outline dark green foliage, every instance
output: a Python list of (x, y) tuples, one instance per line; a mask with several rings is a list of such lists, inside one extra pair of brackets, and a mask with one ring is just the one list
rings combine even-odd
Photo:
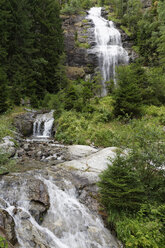
[(61, 13), (63, 14), (67, 14), (71, 15), (76, 14), (80, 14), (81, 11), (83, 11), (83, 9), (88, 9), (94, 5), (93, 1), (91, 0), (70, 0), (63, 2), (62, 5)]
[(0, 69), (0, 114), (6, 111), (8, 107), (7, 98), (8, 98), (7, 85), (7, 78), (5, 73), (1, 67)]
[(108, 212), (113, 211), (122, 212), (123, 210), (126, 211), (134, 211), (140, 209), (140, 206), (143, 201), (144, 189), (140, 182), (138, 175), (132, 164), (129, 163), (125, 157), (117, 156), (117, 157), (113, 163), (113, 166), (109, 165), (108, 169), (100, 176), (101, 180), (99, 184), (100, 189), (100, 193), (102, 197), (102, 202), (105, 206), (107, 208)]
[(114, 112), (116, 116), (125, 116), (127, 115), (131, 117), (140, 115), (140, 109), (142, 104), (142, 100), (141, 91), (138, 84), (138, 75), (129, 67), (123, 66), (118, 69), (118, 85), (116, 90), (114, 93), (114, 97), (115, 101), (114, 106)]
[(126, 248), (140, 248), (138, 247), (145, 248), (158, 248), (165, 247), (164, 231), (165, 223), (165, 204), (158, 206), (152, 206), (148, 204), (144, 204), (143, 206), (142, 204), (140, 211), (133, 217), (124, 217), (116, 223), (116, 229), (118, 234), (118, 238), (124, 242)]
[(158, 7), (157, 9), (158, 13), (159, 27), (159, 33), (160, 37), (158, 41), (158, 48), (157, 50), (159, 54), (159, 62), (161, 66), (162, 66), (164, 70), (165, 68), (165, 1), (163, 0), (158, 2)]
[[(165, 153), (164, 155), (165, 146), (164, 139), (162, 135), (162, 131), (154, 128), (150, 129), (145, 127), (137, 132), (134, 138), (134, 144), (132, 144), (131, 150), (127, 150), (126, 152), (119, 153), (115, 159), (101, 175), (99, 184), (100, 190), (101, 200), (107, 211), (108, 215), (108, 219), (112, 227), (116, 229), (118, 238), (124, 242), (126, 248), (140, 247), (144, 248), (151, 247), (164, 247), (165, 242), (163, 236), (164, 236), (165, 220), (165, 173), (164, 168), (165, 162)], [(123, 231), (123, 226), (125, 227)]]
[(0, 247), (3, 248), (8, 248), (8, 244), (6, 238), (0, 236)]
[[(59, 72), (59, 66), (61, 69), (63, 61), (61, 57), (63, 53), (63, 36), (59, 14), (59, 6), (58, 1), (50, 0), (33, 1), (29, 0), (19, 0), (6, 1), (0, 0), (1, 4), (0, 25), (0, 30), (2, 37), (0, 44), (1, 51), (0, 58), (0, 68), (3, 64), (3, 70), (5, 71), (7, 78), (6, 83), (9, 87), (9, 96), (11, 101), (15, 104), (19, 104), (21, 99), (26, 97), (30, 98), (33, 106), (38, 106), (38, 105), (46, 92), (56, 92), (64, 86), (61, 85), (65, 84), (65, 78), (61, 78), (61, 74)], [(63, 70), (63, 75), (65, 74)]]

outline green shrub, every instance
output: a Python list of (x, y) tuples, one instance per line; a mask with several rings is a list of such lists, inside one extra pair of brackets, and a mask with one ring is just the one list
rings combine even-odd
[[(165, 140), (163, 131), (159, 128), (154, 126), (145, 126), (139, 125), (139, 121), (133, 120), (130, 125), (134, 127), (137, 132), (133, 134), (132, 144), (129, 145), (131, 149), (118, 153), (116, 157), (107, 168), (100, 176), (100, 182), (98, 183), (100, 190), (100, 198), (102, 203), (106, 208), (111, 228), (115, 228), (118, 238), (124, 243), (126, 248), (151, 248), (149, 247), (157, 248), (164, 247), (165, 243), (164, 237), (165, 225), (165, 173), (164, 169), (165, 163)], [(144, 125), (144, 122), (140, 123)]]
[(0, 150), (0, 174), (2, 174), (6, 172), (14, 171), (15, 167), (14, 169), (16, 162), (17, 161), (7, 158), (9, 157), (5, 154), (2, 154)]
[(55, 139), (61, 142), (67, 143), (70, 144), (86, 144), (87, 135), (86, 134), (88, 127), (88, 123), (84, 117), (80, 116), (73, 112), (63, 112), (62, 116), (58, 119), (58, 128), (55, 137)]
[(0, 247), (3, 248), (8, 248), (8, 244), (6, 239), (0, 236)]
[(134, 218), (129, 217), (125, 217), (121, 220), (116, 223), (116, 229), (118, 236), (118, 238), (124, 242), (126, 248), (158, 248), (165, 247), (164, 231), (165, 225), (165, 205), (161, 205), (157, 207), (152, 207), (149, 205), (143, 205), (140, 210), (136, 215)]
[(0, 117), (0, 141), (3, 137), (8, 136), (13, 136), (13, 131), (12, 133), (13, 128), (11, 122), (12, 124), (12, 120), (7, 117), (8, 116), (3, 115), (1, 116)]

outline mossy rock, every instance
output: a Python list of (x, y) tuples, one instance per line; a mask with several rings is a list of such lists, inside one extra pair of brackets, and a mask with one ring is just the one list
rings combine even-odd
[(66, 69), (66, 73), (68, 78), (74, 80), (79, 78), (83, 78), (85, 76), (85, 72), (83, 67), (73, 67), (67, 66)]

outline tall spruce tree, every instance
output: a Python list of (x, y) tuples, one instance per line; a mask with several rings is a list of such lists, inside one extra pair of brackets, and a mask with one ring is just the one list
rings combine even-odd
[(37, 0), (33, 1), (29, 0), (29, 3), (31, 3), (31, 10), (33, 22), (32, 29), (31, 31), (34, 33), (34, 48), (36, 49), (36, 53), (33, 54), (33, 70), (34, 76), (33, 78), (35, 82), (36, 93), (40, 99), (42, 98), (45, 91), (53, 93), (58, 91), (58, 84), (62, 85), (61, 84), (61, 78), (57, 75), (59, 75), (58, 70), (58, 65), (61, 56), (63, 52), (63, 36), (60, 17), (59, 16), (59, 8), (58, 1), (50, 0)]
[(7, 59), (9, 42), (9, 38), (11, 27), (11, 15), (9, 6), (9, 2), (4, 0), (0, 0), (0, 8), (1, 6), (0, 13), (0, 31), (1, 35), (0, 44), (0, 113), (2, 113), (6, 111), (8, 106), (7, 102), (8, 100), (8, 82), (6, 72), (8, 68), (7, 65)]
[(8, 99), (7, 84), (7, 79), (6, 74), (2, 67), (0, 67), (0, 114), (6, 111), (8, 107)]
[(0, 0), (1, 9), (0, 16), (0, 30), (2, 37), (0, 44), (1, 53), (0, 56), (0, 67), (4, 66), (2, 70), (7, 76), (6, 82), (9, 82), (10, 98), (14, 104), (19, 104), (21, 98), (27, 97), (31, 98), (31, 102), (36, 104), (38, 100), (42, 99), (44, 95), (47, 91), (53, 93), (61, 89), (63, 81), (59, 72), (59, 66), (61, 63), (61, 58), (63, 51), (63, 36), (60, 17), (59, 16), (59, 6), (57, 0), (8, 0), (10, 1)]
[(118, 75), (117, 73), (118, 79), (118, 86), (116, 90), (115, 89), (115, 93), (114, 100), (115, 98), (114, 108), (114, 112), (116, 116), (120, 116), (118, 115), (125, 116), (131, 116), (129, 117), (137, 116), (140, 114), (142, 102), (142, 92), (140, 88), (138, 74), (137, 74), (132, 70), (131, 66), (122, 66), (118, 68)]

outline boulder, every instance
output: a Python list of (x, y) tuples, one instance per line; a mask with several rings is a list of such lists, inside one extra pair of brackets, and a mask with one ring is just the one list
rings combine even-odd
[(13, 138), (9, 136), (7, 136), (2, 139), (2, 143), (0, 143), (0, 153), (2, 154), (6, 154), (9, 158), (14, 156), (16, 152), (15, 143), (14, 145)]
[(38, 223), (41, 223), (43, 219), (43, 217), (46, 213), (50, 205), (49, 201), (49, 197), (48, 193), (47, 188), (43, 182), (41, 180), (37, 179), (29, 179), (28, 182), (27, 196), (30, 201), (30, 208), (29, 210), (32, 215)]
[(67, 150), (69, 159), (70, 160), (76, 159), (91, 155), (93, 153), (95, 153), (99, 150), (90, 146), (82, 145), (70, 145), (72, 146), (68, 146), (68, 152)]
[(29, 113), (22, 114), (15, 117), (13, 123), (19, 133), (20, 132), (24, 137), (29, 136), (33, 134), (33, 124), (36, 113), (31, 112), (27, 112)]
[(92, 172), (98, 174), (100, 173), (107, 168), (107, 164), (110, 163), (109, 158), (114, 159), (116, 155), (116, 147), (107, 147), (109, 148), (105, 148), (95, 153), (84, 158), (82, 158), (78, 160), (74, 160), (67, 162), (65, 162), (61, 165), (63, 166), (79, 170), (85, 172)]
[[(47, 187), (41, 180), (31, 176), (25, 173), (21, 173), (23, 174), (8, 176), (4, 177), (4, 182), (3, 180), (2, 186), (0, 183), (1, 193), (1, 194), (5, 200), (5, 196), (8, 195), (8, 196), (7, 200), (10, 205), (15, 206), (20, 200), (20, 195), (22, 196), (21, 200), (26, 202), (27, 200), (29, 203), (29, 210), (32, 215), (38, 223), (42, 222), (42, 218), (46, 213), (50, 205), (49, 200), (49, 196), (48, 192)], [(0, 206), (2, 206), (3, 207), (5, 203), (0, 199)]]
[(26, 248), (46, 248), (55, 247), (53, 240), (50, 240), (50, 236), (49, 238), (47, 234), (46, 236), (46, 232), (42, 232), (41, 228), (37, 228), (37, 226), (31, 223), (30, 218), (27, 213), (23, 211), (24, 210), (18, 208), (15, 214), (18, 219), (19, 217), (19, 224), (17, 228), (17, 232), (22, 242)]

